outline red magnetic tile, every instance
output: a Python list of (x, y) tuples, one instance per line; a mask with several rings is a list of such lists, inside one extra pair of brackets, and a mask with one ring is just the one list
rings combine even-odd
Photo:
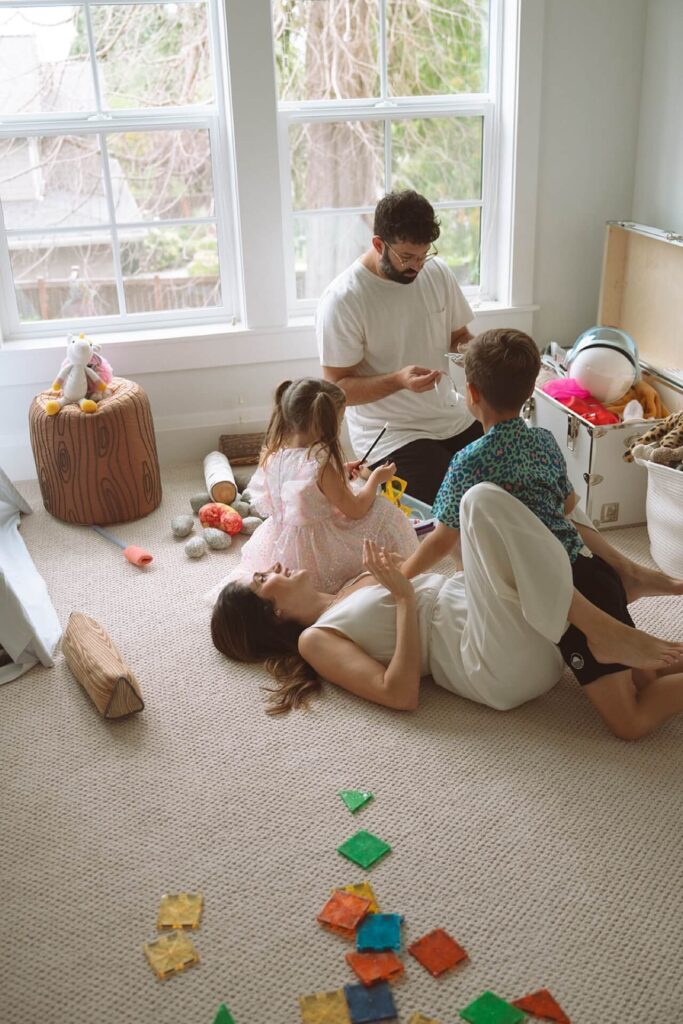
[(366, 915), (370, 904), (369, 900), (347, 892), (335, 890), (317, 917), (319, 923), (349, 938), (353, 938), (358, 924)]
[(442, 928), (437, 928), (410, 945), (407, 949), (429, 973), (436, 977), (455, 966), (460, 962), (468, 957), (467, 952), (446, 932)]
[(542, 989), (519, 999), (511, 1001), (512, 1005), (536, 1017), (553, 1021), (557, 1024), (571, 1024), (570, 1019), (564, 1012), (551, 994), (548, 989)]
[(365, 986), (369, 986), (381, 980), (392, 981), (404, 971), (404, 965), (392, 950), (382, 952), (355, 952), (346, 954), (346, 960)]

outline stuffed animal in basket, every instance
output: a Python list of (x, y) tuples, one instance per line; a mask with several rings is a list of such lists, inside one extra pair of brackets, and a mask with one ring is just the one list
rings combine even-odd
[(640, 437), (634, 440), (623, 456), (626, 461), (633, 461), (634, 456), (656, 463), (671, 466), (683, 465), (683, 411), (672, 414), (658, 423)]
[[(67, 354), (57, 377), (50, 390), (61, 391), (60, 397), (48, 400), (44, 409), (48, 415), (56, 415), (66, 404), (78, 404), (83, 412), (92, 413), (96, 411), (97, 403), (102, 397), (102, 393), (106, 390), (107, 382), (90, 364), (94, 358), (101, 358), (97, 355), (98, 349), (84, 335), (70, 336), (67, 343)], [(107, 362), (108, 373), (112, 369)]]

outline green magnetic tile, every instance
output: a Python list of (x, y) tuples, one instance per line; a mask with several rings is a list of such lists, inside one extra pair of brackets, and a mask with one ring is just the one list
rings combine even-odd
[(369, 802), (373, 798), (373, 794), (368, 791), (348, 790), (338, 791), (338, 794), (348, 809), (353, 813)]
[(391, 846), (376, 836), (364, 830), (360, 830), (337, 848), (338, 852), (360, 866), (367, 869), (380, 858), (391, 851)]
[(482, 995), (460, 1011), (460, 1016), (471, 1024), (518, 1024), (525, 1020), (525, 1013), (513, 1006), (490, 991), (485, 991)]
[(234, 1019), (226, 1006), (222, 1002), (212, 1024), (235, 1024)]

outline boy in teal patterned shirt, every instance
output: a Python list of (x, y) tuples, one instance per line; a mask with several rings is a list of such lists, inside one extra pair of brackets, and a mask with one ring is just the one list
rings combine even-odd
[[(484, 434), (454, 456), (433, 505), (433, 515), (438, 521), (437, 529), (424, 540), (419, 550), (404, 563), (404, 573), (412, 578), (458, 547), (461, 500), (466, 491), (480, 482), (494, 483), (509, 492), (534, 512), (563, 545), (571, 562), (576, 594), (568, 615), (570, 624), (559, 643), (564, 658), (611, 730), (627, 739), (646, 734), (671, 715), (683, 709), (683, 664), (679, 645), (666, 643), (636, 629), (628, 611), (628, 597), (622, 580), (613, 565), (588, 549), (574, 524), (568, 518), (578, 499), (568, 478), (565, 460), (551, 432), (526, 426), (518, 411), (532, 392), (540, 366), (540, 356), (534, 341), (522, 332), (504, 329), (485, 332), (469, 343), (465, 357), (468, 407), (484, 427)], [(591, 544), (609, 557), (609, 544), (595, 541)], [(592, 531), (584, 531), (584, 539), (590, 544)]]

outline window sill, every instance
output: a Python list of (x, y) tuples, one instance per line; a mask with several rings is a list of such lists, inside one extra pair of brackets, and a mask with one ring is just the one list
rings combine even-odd
[[(93, 335), (118, 376), (173, 372), (264, 363), (291, 362), (316, 358), (313, 314), (291, 318), (284, 326), (251, 329), (242, 325), (210, 325)], [(62, 336), (6, 342), (0, 349), (0, 378), (5, 385), (42, 384), (53, 379), (66, 339)], [(477, 329), (510, 324), (530, 331), (532, 314), (539, 308), (534, 305), (513, 307), (500, 303), (485, 301), (473, 307)]]

